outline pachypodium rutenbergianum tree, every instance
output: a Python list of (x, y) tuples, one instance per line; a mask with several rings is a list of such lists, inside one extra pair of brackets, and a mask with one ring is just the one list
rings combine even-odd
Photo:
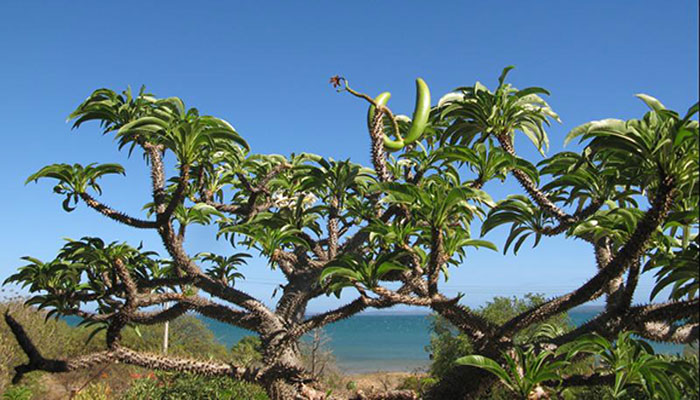
[[(27, 285), (35, 295), (30, 302), (60, 315), (76, 315), (106, 332), (106, 350), (69, 360), (46, 360), (10, 315), (5, 317), (30, 360), (17, 368), (17, 379), (30, 370), (61, 372), (105, 362), (121, 362), (150, 368), (226, 376), (261, 383), (273, 399), (309, 398), (311, 379), (302, 366), (297, 343), (306, 332), (373, 307), (382, 308), (400, 304), (428, 307), (443, 316), (472, 341), (474, 352), (503, 365), (505, 355), (526, 354), (556, 362), (556, 349), (586, 333), (614, 339), (619, 332), (632, 330), (649, 339), (687, 343), (698, 339), (697, 260), (698, 141), (697, 104), (683, 118), (649, 96), (639, 96), (651, 109), (640, 121), (603, 120), (574, 129), (566, 140), (579, 138), (585, 146), (582, 152), (562, 152), (535, 165), (517, 156), (513, 139), (517, 131), (525, 134), (543, 155), (550, 143), (544, 127), (559, 118), (541, 96), (549, 94), (542, 88), (515, 89), (504, 81), (510, 68), (505, 68), (493, 92), (480, 83), (455, 90), (431, 107), (428, 86), (419, 78), (413, 117), (397, 115), (388, 107), (388, 93), (372, 97), (349, 88), (346, 78), (332, 77), (334, 87), (367, 101), (372, 168), (309, 154), (284, 156), (253, 154), (236, 130), (226, 121), (189, 109), (177, 98), (158, 99), (142, 90), (137, 96), (103, 89), (94, 92), (71, 116), (75, 127), (92, 120), (99, 121), (105, 133), (115, 133), (120, 147), (143, 152), (151, 173), (152, 187), (146, 217), (136, 218), (110, 208), (89, 192), (101, 193), (96, 181), (105, 174), (124, 173), (117, 164), (49, 165), (28, 180), (55, 179), (67, 212), (81, 202), (114, 221), (136, 228), (157, 230), (168, 255), (164, 256), (124, 243), (109, 243), (90, 237), (68, 242), (53, 261), (43, 262), (34, 258), (7, 281)], [(497, 249), (494, 244), (472, 234), (471, 227), (479, 219), (483, 236), (502, 224), (512, 227), (504, 247), (517, 252), (529, 237), (537, 244), (545, 237), (563, 235), (591, 243), (599, 272), (576, 290), (544, 302), (497, 326), (460, 304), (461, 296), (450, 298), (440, 292), (440, 283), (451, 267), (464, 263), (471, 248)], [(182, 359), (138, 352), (120, 345), (120, 332), (127, 326), (163, 322), (191, 311), (256, 332), (260, 336), (264, 367), (255, 368), (214, 361)], [(287, 281), (274, 309), (242, 291), (245, 257), (240, 248), (254, 249), (283, 273)], [(529, 343), (514, 343), (515, 334), (602, 295), (606, 298), (606, 312), (572, 332), (538, 335)], [(472, 365), (457, 366), (426, 395), (435, 399), (473, 398), (494, 382), (493, 376)], [(189, 224), (211, 225), (236, 248), (232, 254), (189, 254), (185, 244)], [(632, 306), (632, 299), (640, 273), (656, 270), (659, 288), (672, 287), (671, 302)], [(357, 299), (324, 314), (307, 316), (308, 301), (345, 290), (356, 291)], [(525, 192), (495, 202), (482, 188), (492, 179), (505, 179), (512, 174)], [(168, 179), (163, 159), (174, 155), (177, 170)], [(575, 377), (562, 377), (570, 382), (585, 382)], [(153, 311), (154, 305), (167, 305), (163, 310)]]

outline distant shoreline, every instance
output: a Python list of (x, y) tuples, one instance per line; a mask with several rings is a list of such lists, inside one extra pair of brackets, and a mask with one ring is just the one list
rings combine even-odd
[[(434, 313), (432, 311), (423, 309), (419, 309), (415, 310), (366, 310), (353, 316), (428, 316)], [(581, 305), (568, 310), (568, 312), (600, 312), (604, 311), (605, 307), (604, 305)], [(326, 311), (319, 311), (307, 314), (307, 317), (312, 317), (323, 313)]]

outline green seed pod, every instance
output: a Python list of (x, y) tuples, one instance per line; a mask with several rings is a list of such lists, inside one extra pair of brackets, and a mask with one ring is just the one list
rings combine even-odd
[(430, 104), (431, 101), (429, 88), (423, 79), (419, 78), (416, 81), (416, 101), (411, 125), (404, 139), (405, 144), (408, 144), (412, 143), (420, 138), (424, 132), (428, 122), (431, 107)]
[[(385, 133), (383, 137), (384, 145), (386, 150), (392, 152), (400, 150), (404, 147), (404, 142), (399, 133), (395, 132), (397, 140), (393, 140), (389, 138)], [(378, 106), (386, 106), (391, 96), (390, 92), (383, 92), (374, 99)], [(372, 125), (374, 118), (376, 109), (374, 105), (370, 105), (367, 116), (367, 121), (368, 129), (373, 129)]]
[[(393, 141), (384, 133), (384, 145), (386, 150), (392, 152), (400, 150), (407, 144), (415, 142), (423, 135), (428, 123), (431, 108), (430, 103), (431, 101), (429, 88), (423, 79), (419, 78), (416, 81), (416, 101), (412, 121), (405, 138), (401, 136), (400, 132), (394, 132), (397, 139)], [(383, 92), (374, 99), (378, 106), (386, 106), (391, 95), (389, 92)], [(375, 113), (375, 106), (371, 105), (368, 110), (367, 121), (368, 127), (371, 131)]]
[[(391, 92), (383, 92), (374, 99), (377, 104), (381, 106), (386, 106), (391, 96)], [(375, 112), (375, 105), (370, 105), (367, 115), (367, 126), (371, 131)]]

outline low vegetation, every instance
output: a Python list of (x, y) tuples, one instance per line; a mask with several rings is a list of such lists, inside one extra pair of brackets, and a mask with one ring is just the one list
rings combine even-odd
[[(11, 379), (14, 374), (10, 367), (22, 364), (27, 359), (5, 323), (0, 323), (0, 373), (0, 391), (4, 399), (50, 399), (61, 400), (71, 396), (75, 400), (150, 399), (222, 399), (260, 400), (267, 399), (267, 395), (259, 386), (225, 378), (212, 379), (195, 375), (174, 373), (157, 373), (137, 367), (107, 364), (98, 366), (94, 369), (54, 375), (38, 372), (31, 373), (20, 385), (11, 385)], [(29, 335), (46, 338), (41, 344), (48, 354), (67, 354), (77, 356), (95, 351), (100, 348), (102, 331), (92, 338), (92, 328), (83, 326), (71, 326), (62, 319), (48, 318), (46, 313), (24, 305), (22, 299), (15, 298), (0, 303), (0, 312), (10, 311), (23, 325)], [(253, 341), (248, 336), (229, 350), (215, 339), (213, 332), (206, 327), (202, 321), (194, 316), (186, 314), (170, 322), (169, 354), (219, 360), (247, 360), (253, 362), (261, 357)], [(140, 328), (138, 332), (133, 329), (125, 330), (124, 342), (133, 348), (159, 353), (162, 347), (163, 325), (155, 325)]]

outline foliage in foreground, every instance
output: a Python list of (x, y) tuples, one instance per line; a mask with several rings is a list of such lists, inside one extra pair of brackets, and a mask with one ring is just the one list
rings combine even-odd
[(544, 383), (560, 379), (561, 369), (567, 366), (568, 362), (563, 360), (554, 361), (553, 353), (546, 351), (535, 353), (532, 347), (526, 350), (516, 347), (512, 355), (507, 353), (503, 355), (505, 362), (505, 368), (490, 358), (478, 355), (469, 355), (456, 360), (457, 365), (473, 366), (484, 369), (498, 377), (502, 385), (517, 398), (525, 400)]
[[(503, 353), (504, 366), (490, 358), (478, 355), (470, 355), (455, 360), (458, 365), (472, 366), (483, 369), (496, 376), (503, 386), (515, 397), (523, 400), (527, 399), (538, 391), (543, 394), (547, 392), (563, 392), (567, 386), (603, 386), (607, 398), (618, 399), (628, 398), (633, 394), (639, 395), (640, 392), (650, 399), (680, 399), (692, 392), (697, 393), (698, 375), (697, 360), (672, 359), (654, 354), (652, 347), (644, 341), (633, 338), (631, 332), (621, 332), (613, 343), (597, 334), (584, 335), (553, 352), (545, 350), (536, 352), (534, 346), (529, 346), (527, 350), (515, 349), (514, 354)], [(581, 379), (567, 379), (567, 369), (571, 364), (571, 360), (581, 354), (595, 356), (592, 375)]]

